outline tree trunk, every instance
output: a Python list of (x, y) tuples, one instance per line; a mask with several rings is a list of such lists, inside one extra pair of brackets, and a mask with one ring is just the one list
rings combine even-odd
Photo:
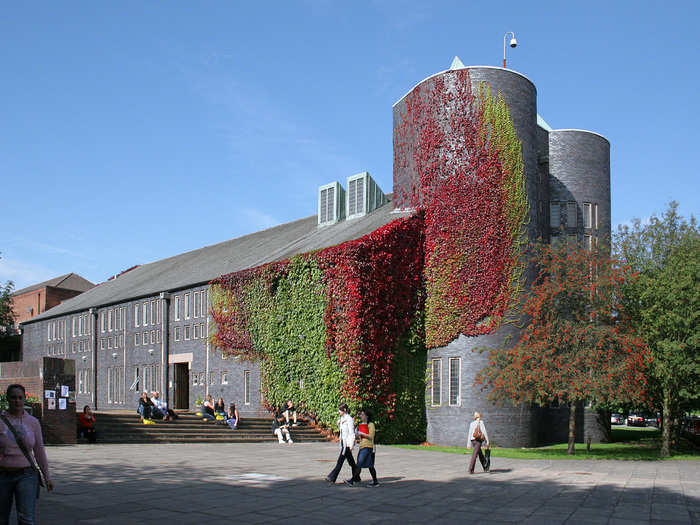
[(664, 396), (663, 401), (663, 416), (662, 439), (660, 454), (661, 457), (670, 457), (670, 448), (672, 424), (671, 419), (672, 419), (671, 398), (670, 388), (665, 386), (663, 393)]
[(575, 448), (576, 428), (577, 402), (571, 402), (570, 405), (569, 426), (568, 447), (568, 455), (575, 455)]

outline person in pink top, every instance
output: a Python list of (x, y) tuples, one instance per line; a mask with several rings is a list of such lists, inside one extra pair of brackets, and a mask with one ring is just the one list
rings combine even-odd
[[(16, 504), (18, 523), (22, 525), (35, 525), (35, 507), (39, 480), (37, 472), (18, 444), (18, 440), (24, 443), (26, 451), (34, 456), (46, 479), (46, 487), (50, 492), (53, 488), (53, 484), (50, 480), (46, 453), (44, 448), (41, 427), (39, 421), (24, 411), (26, 396), (24, 386), (17, 384), (8, 386), (6, 393), (9, 409), (2, 412), (0, 419), (0, 524), (7, 524), (14, 499)], [(8, 426), (5, 421), (14, 428), (14, 432)]]

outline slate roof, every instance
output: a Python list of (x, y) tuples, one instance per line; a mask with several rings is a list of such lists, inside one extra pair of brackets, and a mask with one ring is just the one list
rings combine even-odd
[(95, 284), (74, 273), (70, 273), (18, 290), (12, 293), (12, 296), (16, 296), (46, 287), (52, 287), (84, 292), (94, 287)]
[(114, 279), (102, 283), (88, 291), (68, 300), (25, 322), (27, 324), (62, 315), (154, 295), (160, 292), (174, 291), (192, 286), (204, 284), (221, 275), (246, 269), (270, 262), (286, 259), (295, 255), (325, 248), (359, 238), (400, 217), (410, 216), (412, 212), (394, 212), (391, 202), (363, 217), (345, 220), (333, 225), (318, 227), (315, 215), (206, 247), (140, 266)]

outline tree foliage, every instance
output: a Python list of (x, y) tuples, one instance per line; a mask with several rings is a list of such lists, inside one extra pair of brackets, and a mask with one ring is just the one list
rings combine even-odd
[(664, 416), (661, 453), (664, 457), (670, 455), (672, 441), (678, 430), (679, 419), (683, 411), (700, 408), (700, 363), (698, 319), (700, 315), (700, 235), (694, 216), (687, 220), (679, 215), (677, 202), (672, 202), (661, 217), (652, 216), (646, 224), (635, 218), (631, 226), (620, 226), (614, 237), (614, 248), (618, 256), (640, 274), (638, 280), (625, 284), (624, 293), (626, 308), (637, 331), (648, 345), (653, 357), (650, 373), (651, 387), (656, 391), (655, 406)]
[(604, 254), (589, 252), (581, 247), (551, 246), (538, 246), (535, 262), (540, 269), (538, 277), (526, 295), (522, 307), (522, 315), (528, 322), (515, 346), (491, 350), (489, 365), (477, 375), (477, 381), (490, 389), (489, 396), (495, 400), (507, 400), (516, 404), (533, 403), (543, 406), (553, 403), (568, 403), (572, 406), (569, 443), (572, 454), (576, 404), (583, 401), (590, 402), (597, 406), (607, 406), (628, 401), (646, 403), (646, 371), (648, 354), (641, 340), (634, 336), (618, 301), (620, 287), (634, 278), (628, 269), (615, 267)]
[(12, 281), (7, 281), (4, 285), (0, 285), (0, 338), (10, 334), (15, 320), (15, 316), (12, 309), (12, 299), (11, 295), (14, 289), (14, 285)]

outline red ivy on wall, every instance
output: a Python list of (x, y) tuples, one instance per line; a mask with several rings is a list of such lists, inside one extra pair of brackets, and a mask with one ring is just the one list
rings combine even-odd
[[(423, 217), (419, 214), (406, 218), (399, 218), (363, 237), (307, 255), (316, 258), (323, 275), (327, 304), (324, 320), (327, 332), (326, 347), (328, 357), (336, 359), (345, 376), (345, 382), (340, 387), (346, 399), (358, 402), (371, 401), (391, 414), (394, 401), (391, 380), (394, 353), (398, 342), (422, 307)], [(270, 286), (276, 276), (285, 272), (288, 262), (282, 261), (223, 276), (213, 281), (212, 317), (217, 326), (211, 342), (229, 354), (265, 359), (265, 349), (257, 347), (249, 329), (251, 312), (246, 306), (247, 289), (252, 286)]]
[[(435, 78), (426, 90), (418, 86), (408, 95), (395, 140), (396, 162), (419, 177), (399, 200), (417, 206), (425, 213), (426, 345), (431, 348), (445, 345), (462, 334), (470, 336), (488, 333), (495, 330), (517, 293), (521, 269), (519, 243), (527, 210), (521, 150), (515, 134), (502, 133), (501, 128), (514, 126), (501, 98), (494, 103), (489, 92), (483, 89), (477, 97), (472, 91), (467, 70), (458, 70)], [(520, 171), (513, 177), (513, 169)]]

